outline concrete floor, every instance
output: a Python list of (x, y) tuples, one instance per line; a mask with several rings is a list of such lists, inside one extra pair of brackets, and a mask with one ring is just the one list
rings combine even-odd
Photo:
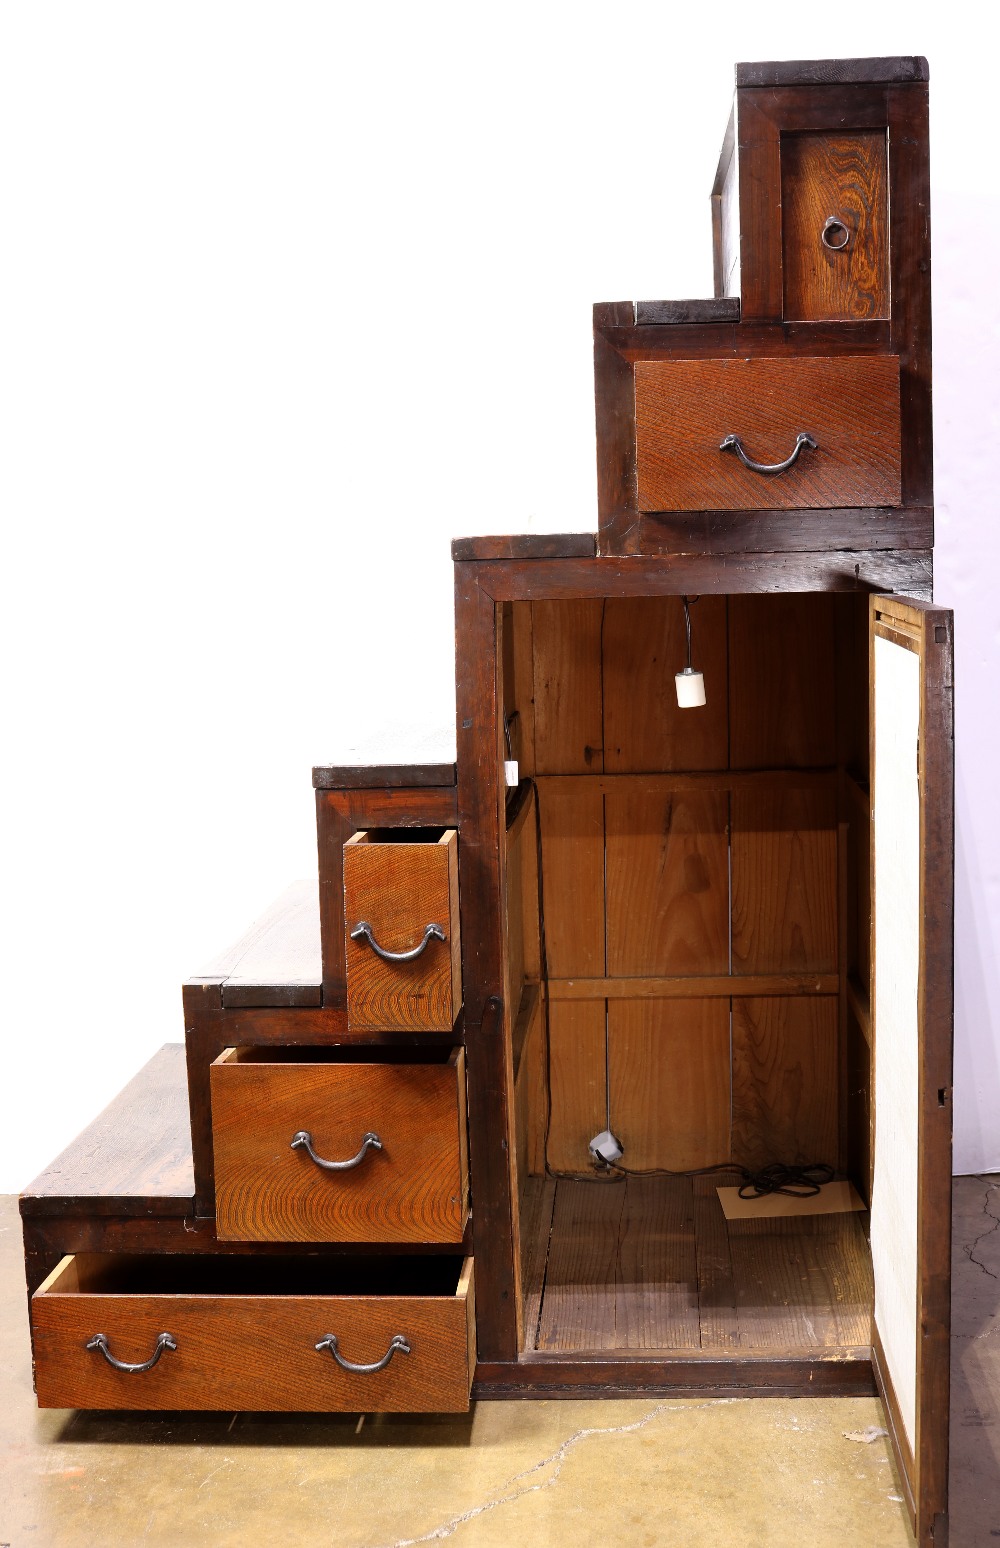
[[(457, 1548), (553, 1548), (557, 1545), (613, 1543), (625, 1548), (902, 1548), (912, 1543), (885, 1438), (851, 1438), (883, 1421), (875, 1399), (479, 1403), (469, 1417), (432, 1419), (270, 1416), (105, 1415), (34, 1409), (16, 1201), (0, 1200), (0, 1380), (0, 1548), (308, 1548), (401, 1548), (447, 1540)], [(956, 1185), (956, 1214), (951, 1548), (985, 1548), (1000, 1538), (1000, 1182), (999, 1178), (962, 1178)]]

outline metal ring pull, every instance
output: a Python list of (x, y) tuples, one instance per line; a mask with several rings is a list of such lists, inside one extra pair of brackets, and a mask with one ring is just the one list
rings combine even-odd
[(321, 1158), (313, 1148), (311, 1132), (307, 1131), (297, 1131), (290, 1143), (290, 1148), (305, 1150), (313, 1162), (323, 1170), (334, 1172), (351, 1170), (359, 1165), (370, 1149), (380, 1150), (384, 1147), (378, 1135), (371, 1130), (363, 1136), (359, 1150), (352, 1158), (342, 1161), (332, 1161)]
[(774, 464), (762, 464), (751, 459), (746, 452), (739, 437), (735, 435), (727, 435), (720, 445), (720, 451), (731, 449), (745, 466), (756, 473), (768, 475), (780, 474), (793, 466), (804, 448), (817, 449), (817, 443), (811, 435), (803, 432), (797, 435), (793, 451), (784, 461)]
[[(821, 234), (821, 240), (826, 247), (833, 251), (841, 251), (848, 246), (851, 236), (850, 230), (843, 221), (830, 215), (825, 221)], [(842, 240), (834, 240), (838, 233), (842, 233)]]
[(326, 1334), (314, 1345), (317, 1351), (328, 1349), (337, 1363), (346, 1371), (355, 1374), (374, 1374), (386, 1368), (397, 1352), (407, 1354), (411, 1353), (411, 1345), (403, 1335), (394, 1335), (391, 1340), (387, 1352), (380, 1360), (370, 1363), (353, 1363), (344, 1358), (340, 1352), (336, 1335)]
[(85, 1345), (86, 1349), (99, 1351), (113, 1368), (119, 1371), (132, 1374), (149, 1371), (155, 1366), (164, 1350), (177, 1350), (177, 1342), (169, 1333), (163, 1332), (158, 1335), (155, 1351), (147, 1361), (140, 1363), (129, 1363), (118, 1360), (110, 1351), (107, 1336), (103, 1333), (95, 1334)]
[(431, 923), (426, 926), (421, 942), (415, 948), (402, 952), (393, 952), (379, 945), (374, 936), (372, 926), (366, 921), (361, 921), (351, 932), (351, 940), (366, 940), (376, 954), (383, 960), (390, 963), (407, 963), (420, 957), (432, 940), (446, 941), (445, 931), (437, 923)]

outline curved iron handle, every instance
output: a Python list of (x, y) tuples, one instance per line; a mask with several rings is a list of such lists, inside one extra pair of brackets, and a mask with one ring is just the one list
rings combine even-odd
[(374, 1374), (386, 1368), (396, 1352), (409, 1354), (412, 1346), (403, 1335), (394, 1335), (391, 1340), (387, 1352), (380, 1360), (370, 1363), (354, 1363), (347, 1360), (340, 1352), (336, 1335), (327, 1333), (314, 1346), (317, 1351), (328, 1349), (337, 1363), (346, 1371), (356, 1374)]
[(107, 1337), (103, 1332), (95, 1335), (84, 1345), (87, 1350), (99, 1351), (113, 1368), (121, 1372), (130, 1373), (140, 1373), (148, 1371), (154, 1367), (165, 1349), (177, 1350), (177, 1342), (169, 1333), (163, 1332), (158, 1335), (156, 1346), (152, 1355), (147, 1361), (139, 1363), (130, 1363), (121, 1361), (112, 1354), (109, 1348)]
[(390, 963), (407, 963), (420, 957), (432, 940), (446, 941), (445, 931), (437, 923), (430, 923), (425, 928), (422, 940), (416, 947), (404, 952), (393, 952), (381, 946), (375, 939), (371, 924), (362, 920), (351, 932), (351, 940), (366, 940), (374, 952), (383, 960)]
[(746, 452), (739, 437), (731, 434), (725, 437), (720, 446), (720, 451), (731, 449), (745, 466), (756, 473), (771, 475), (782, 473), (793, 466), (804, 448), (817, 449), (817, 441), (810, 435), (801, 431), (797, 436), (793, 451), (784, 461), (774, 464), (762, 464), (751, 459)]
[(290, 1143), (290, 1149), (304, 1149), (313, 1162), (323, 1170), (337, 1172), (350, 1170), (358, 1166), (370, 1149), (379, 1150), (383, 1148), (379, 1135), (369, 1130), (363, 1137), (359, 1150), (352, 1158), (342, 1161), (332, 1161), (321, 1158), (313, 1148), (311, 1132), (307, 1131), (297, 1131)]

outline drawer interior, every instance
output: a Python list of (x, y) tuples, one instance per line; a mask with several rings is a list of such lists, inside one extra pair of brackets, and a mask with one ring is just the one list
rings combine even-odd
[(214, 1062), (216, 1066), (259, 1064), (297, 1066), (324, 1065), (444, 1065), (457, 1062), (460, 1050), (449, 1046), (405, 1048), (386, 1046), (367, 1047), (335, 1046), (288, 1046), (242, 1045), (226, 1049)]
[(35, 1296), (105, 1294), (145, 1297), (167, 1295), (283, 1297), (298, 1296), (400, 1296), (453, 1298), (464, 1295), (472, 1262), (456, 1254), (424, 1258), (393, 1256), (366, 1259), (344, 1258), (314, 1254), (269, 1256), (234, 1254), (183, 1255), (81, 1254), (64, 1259), (37, 1291)]
[(366, 829), (358, 832), (349, 842), (375, 844), (423, 844), (432, 845), (445, 843), (453, 830), (442, 827), (397, 827), (391, 828)]

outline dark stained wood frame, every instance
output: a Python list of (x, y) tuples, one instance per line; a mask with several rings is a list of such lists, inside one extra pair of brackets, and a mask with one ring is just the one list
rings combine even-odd
[[(908, 599), (872, 598), (870, 602), (870, 651), (877, 631), (886, 628), (920, 660), (919, 776), (920, 782), (920, 960), (918, 991), (919, 1080), (918, 1176), (916, 1445), (911, 1453), (876, 1325), (872, 1351), (876, 1380), (887, 1412), (893, 1449), (919, 1548), (946, 1541), (950, 1367), (950, 1312), (954, 935), (953, 900), (954, 838), (954, 706), (953, 616), (951, 611)], [(878, 1027), (872, 1024), (876, 1059)], [(876, 887), (873, 850), (872, 883)], [(870, 657), (870, 682), (875, 680)]]
[[(503, 909), (503, 800), (497, 678), (498, 634), (503, 603), (516, 600), (751, 592), (892, 590), (911, 586), (929, 592), (928, 555), (855, 555), (679, 556), (635, 559), (614, 558), (464, 562), (456, 563), (456, 616), (458, 791), (464, 987), (475, 1252), (479, 1282), (479, 1354), (485, 1372), (494, 1367), (521, 1372), (517, 1261), (517, 1219), (510, 1172), (510, 1127), (513, 1098), (507, 1057), (517, 1008), (502, 1001), (507, 972)], [(544, 1382), (593, 1380), (594, 1361), (558, 1361)], [(616, 1383), (643, 1385), (637, 1365), (614, 1365)], [(789, 1365), (785, 1375), (793, 1386), (802, 1375), (801, 1391), (811, 1390), (804, 1365)], [(740, 1360), (729, 1369), (729, 1382), (744, 1381)], [(482, 1376), (491, 1387), (503, 1377)]]

